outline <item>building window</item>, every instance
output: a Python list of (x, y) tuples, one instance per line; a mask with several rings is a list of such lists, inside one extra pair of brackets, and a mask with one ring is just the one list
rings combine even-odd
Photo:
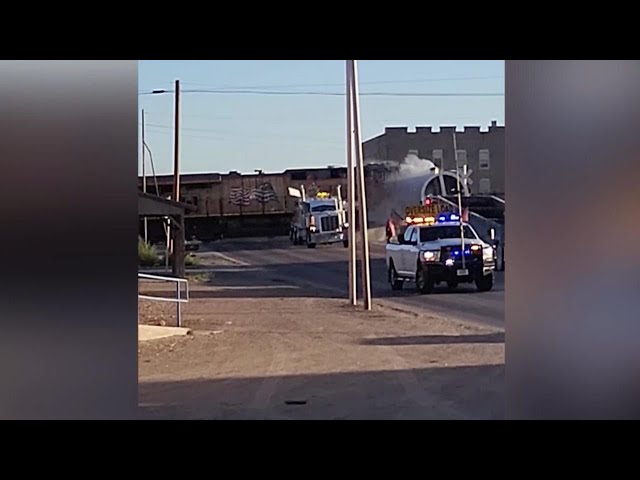
[(440, 168), (443, 168), (443, 150), (441, 149), (434, 149), (432, 153), (432, 160), (435, 165)]
[(490, 155), (489, 150), (484, 149), (486, 150), (480, 150), (479, 153), (479, 169), (482, 170), (489, 170), (490, 168)]
[(198, 205), (198, 198), (197, 196), (193, 196), (192, 199), (192, 205), (196, 207), (197, 209)]
[(459, 165), (461, 166), (467, 164), (467, 154), (466, 150), (457, 150), (457, 160)]
[(486, 178), (483, 178), (479, 180), (479, 193), (483, 194), (487, 194), (491, 192), (491, 186), (490, 179)]

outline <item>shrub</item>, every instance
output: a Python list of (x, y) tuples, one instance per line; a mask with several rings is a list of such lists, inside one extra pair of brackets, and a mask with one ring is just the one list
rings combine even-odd
[[(192, 254), (186, 253), (184, 259), (185, 257), (185, 267), (193, 267), (199, 265), (199, 262), (197, 257)], [(170, 264), (174, 263), (173, 262), (173, 254), (170, 254), (169, 257)]]
[(139, 238), (138, 243), (138, 253), (139, 265), (145, 267), (150, 267), (158, 265), (161, 263), (161, 259), (156, 250), (154, 246), (146, 242), (141, 238)]
[(186, 267), (190, 267), (197, 266), (198, 264), (198, 259), (193, 255), (191, 255), (187, 254), (185, 258), (185, 265)]

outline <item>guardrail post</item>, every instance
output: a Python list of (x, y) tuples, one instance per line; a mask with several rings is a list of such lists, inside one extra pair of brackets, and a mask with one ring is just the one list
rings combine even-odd
[(180, 299), (181, 301), (180, 292), (180, 283), (176, 281), (177, 297), (177, 326), (180, 327), (182, 326), (181, 311), (181, 304)]
[[(176, 282), (176, 298), (174, 299), (170, 298), (156, 297), (138, 294), (138, 298), (151, 301), (170, 302), (175, 302), (176, 304), (177, 327), (182, 327), (182, 320), (181, 303), (189, 303), (189, 287), (188, 280), (184, 278), (179, 278), (165, 277), (154, 275), (144, 274), (138, 273), (138, 279), (145, 279), (169, 282)], [(185, 283), (185, 296), (183, 299), (181, 292), (181, 283)], [(139, 309), (138, 311), (138, 324), (139, 322)]]

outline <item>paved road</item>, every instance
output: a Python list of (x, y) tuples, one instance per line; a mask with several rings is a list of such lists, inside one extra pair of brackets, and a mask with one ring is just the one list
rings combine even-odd
[[(203, 246), (202, 253), (212, 250), (255, 267), (259, 267), (268, 274), (278, 278), (286, 278), (293, 283), (297, 281), (307, 284), (314, 284), (334, 292), (336, 296), (347, 296), (348, 251), (339, 244), (332, 246), (320, 246), (313, 250), (302, 247), (293, 247), (287, 238), (275, 238), (273, 239), (251, 239), (227, 240)], [(462, 285), (454, 292), (449, 292), (446, 288), (440, 287), (431, 295), (419, 295), (412, 284), (407, 284), (402, 292), (392, 292), (388, 284), (384, 256), (384, 245), (371, 243), (371, 252), (372, 291), (374, 298), (388, 305), (408, 310), (428, 312), (469, 322), (504, 328), (504, 273), (497, 272), (494, 288), (491, 292), (476, 292), (474, 284)]]

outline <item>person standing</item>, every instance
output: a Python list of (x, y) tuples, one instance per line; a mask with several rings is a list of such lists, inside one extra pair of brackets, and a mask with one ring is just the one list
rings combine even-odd
[(396, 230), (395, 225), (391, 216), (387, 219), (386, 226), (386, 239), (387, 243), (390, 243), (390, 240), (396, 236)]

